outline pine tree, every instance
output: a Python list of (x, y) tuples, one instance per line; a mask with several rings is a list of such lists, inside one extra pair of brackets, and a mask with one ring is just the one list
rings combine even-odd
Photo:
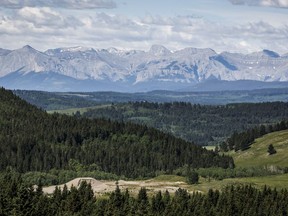
[(139, 192), (138, 195), (137, 202), (138, 202), (137, 206), (137, 210), (136, 215), (146, 215), (148, 214), (149, 204), (146, 188), (144, 188), (142, 187)]
[(152, 197), (152, 201), (151, 208), (154, 215), (162, 215), (163, 211), (164, 211), (165, 207), (163, 200), (161, 191), (160, 191), (156, 194), (157, 195)]
[(197, 184), (199, 180), (199, 175), (196, 171), (192, 170), (189, 169), (191, 168), (188, 168), (187, 173), (187, 180), (189, 184)]
[(268, 151), (269, 155), (276, 154), (277, 152), (272, 144), (271, 143), (268, 147), (267, 153)]

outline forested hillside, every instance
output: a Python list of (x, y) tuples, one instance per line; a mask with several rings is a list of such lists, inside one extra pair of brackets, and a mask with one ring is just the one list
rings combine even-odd
[(185, 141), (151, 128), (130, 123), (122, 123), (101, 119), (94, 119), (78, 118), (64, 115), (56, 114), (51, 115), (31, 105), (17, 97), (13, 93), (2, 88), (0, 94), (0, 170), (4, 170), (9, 166), (21, 172), (34, 171), (47, 171), (53, 168), (58, 169), (69, 169), (70, 163), (78, 163), (90, 167), (91, 170), (96, 169), (129, 177), (154, 176), (158, 172), (170, 173), (177, 168), (187, 164), (192, 168), (219, 166), (225, 168), (234, 166), (232, 158), (227, 156), (222, 156)]
[(103, 107), (100, 106), (94, 109), (90, 109), (82, 115), (91, 118), (99, 118), (103, 117), (109, 119), (127, 122), (132, 122), (153, 127), (172, 134), (177, 137), (202, 145), (213, 144), (217, 144), (225, 140), (235, 132), (240, 132), (257, 126), (277, 123), (288, 118), (288, 103), (280, 102), (271, 102), (250, 104), (248, 103), (223, 105), (219, 106), (202, 105), (180, 102), (167, 103), (131, 102), (130, 103), (116, 104)]

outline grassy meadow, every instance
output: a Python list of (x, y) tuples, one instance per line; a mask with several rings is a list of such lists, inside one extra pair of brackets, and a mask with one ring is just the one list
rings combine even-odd
[[(288, 130), (280, 131), (268, 134), (260, 138), (256, 139), (255, 143), (252, 144), (250, 148), (244, 151), (232, 152), (228, 152), (234, 159), (236, 167), (248, 168), (251, 167), (278, 167), (283, 168), (288, 167)], [(181, 185), (185, 188), (190, 191), (200, 191), (205, 193), (210, 189), (216, 189), (220, 190), (228, 185), (247, 184), (260, 188), (264, 187), (266, 185), (273, 188), (282, 189), (288, 189), (288, 173), (282, 174), (266, 176), (237, 178), (229, 178), (221, 180), (218, 180), (203, 178), (200, 177), (199, 184), (191, 185)], [(185, 177), (173, 176), (167, 176), (159, 176), (153, 179), (153, 181), (185, 181)], [(267, 151), (269, 144), (273, 144), (274, 147), (277, 153), (273, 155), (269, 155)], [(213, 149), (209, 145), (208, 149)]]
[[(283, 168), (288, 166), (288, 157), (287, 159), (288, 151), (288, 130), (283, 130), (285, 131), (280, 131), (268, 134), (260, 138), (256, 139), (255, 143), (253, 143), (249, 149), (244, 151), (232, 152), (228, 153), (233, 157), (236, 166), (241, 167), (248, 167), (255, 166), (253, 167), (262, 166), (275, 166)], [(272, 143), (277, 153), (270, 156), (267, 151), (270, 144)]]

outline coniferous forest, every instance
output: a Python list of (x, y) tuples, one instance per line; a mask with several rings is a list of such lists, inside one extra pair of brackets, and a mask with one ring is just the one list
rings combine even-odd
[(114, 215), (167, 215), (176, 216), (180, 215), (211, 216), (239, 216), (243, 215), (256, 216), (261, 215), (278, 216), (287, 215), (288, 211), (288, 190), (278, 190), (265, 187), (261, 190), (256, 189), (250, 186), (239, 185), (226, 187), (220, 192), (217, 190), (209, 190), (207, 194), (203, 194), (198, 192), (190, 193), (186, 190), (179, 188), (175, 193), (171, 194), (167, 191), (159, 192), (149, 197), (146, 188), (140, 188), (137, 196), (132, 196), (128, 190), (122, 192), (117, 185), (115, 191), (110, 194), (108, 198), (95, 197), (92, 190), (91, 185), (83, 181), (78, 188), (73, 187), (69, 190), (64, 186), (63, 191), (56, 187), (52, 195), (44, 195), (42, 189), (41, 184), (35, 188), (24, 184), (21, 180), (21, 176), (12, 173), (8, 173), (0, 179), (0, 215), (6, 216), (15, 215), (20, 216), (24, 215), (39, 216), (61, 215), (80, 216), (95, 215), (99, 216)]
[(206, 105), (194, 104), (182, 102), (164, 103), (135, 102), (114, 104), (110, 106), (91, 108), (81, 114), (89, 118), (103, 118), (120, 121), (129, 122), (145, 125), (170, 133), (185, 140), (196, 143), (200, 145), (216, 145), (220, 142), (225, 140), (235, 132), (240, 133), (245, 130), (252, 129), (261, 125), (266, 125), (275, 124), (285, 119), (288, 119), (288, 103), (281, 102), (247, 103), (220, 105)]
[[(44, 194), (42, 189), (43, 183), (41, 178), (30, 182), (24, 181), (23, 176), (31, 171), (48, 172), (52, 170), (63, 170), (86, 169), (90, 171), (108, 173), (112, 175), (131, 178), (140, 178), (153, 177), (160, 173), (170, 174), (187, 166), (192, 173), (197, 174), (197, 180), (191, 179), (191, 184), (197, 184), (199, 175), (203, 178), (206, 170), (201, 168), (209, 168), (215, 171), (222, 169), (233, 170), (235, 165), (232, 157), (207, 150), (193, 143), (144, 125), (138, 125), (127, 121), (115, 121), (102, 118), (89, 118), (79, 115), (70, 116), (56, 113), (50, 114), (22, 100), (10, 91), (0, 88), (0, 215), (119, 215), (209, 215), (213, 216), (232, 215), (288, 215), (288, 191), (273, 189), (265, 186), (261, 189), (257, 189), (249, 185), (240, 184), (227, 186), (220, 191), (211, 189), (206, 193), (189, 191), (179, 188), (174, 194), (164, 190), (152, 195), (145, 187), (140, 189), (136, 195), (130, 191), (121, 191), (116, 183), (115, 191), (102, 197), (95, 196), (91, 186), (84, 181), (77, 187), (69, 189), (65, 186), (62, 190), (57, 187), (52, 194)], [(236, 132), (220, 146), (222, 150), (244, 150), (250, 146), (256, 138), (270, 132), (288, 129), (288, 121), (282, 121), (276, 124), (269, 124), (268, 112), (277, 119), (281, 115), (287, 104), (283, 103), (267, 103), (265, 110), (252, 109), (249, 115), (254, 112), (260, 112), (261, 119), (267, 119), (267, 124), (254, 127), (243, 132)], [(181, 107), (197, 109), (202, 106), (181, 103), (156, 105), (161, 106), (176, 106), (180, 113)], [(224, 108), (233, 110), (233, 106), (247, 106), (243, 105), (230, 105)], [(157, 106), (144, 102), (145, 106)], [(235, 115), (232, 111), (227, 115)], [(270, 111), (275, 108), (275, 112)], [(198, 173), (194, 172), (196, 168)]]
[(219, 166), (225, 168), (234, 167), (233, 159), (228, 156), (221, 156), (214, 152), (202, 148), (194, 144), (172, 136), (151, 128), (130, 123), (115, 122), (102, 119), (93, 119), (79, 118), (57, 114), (48, 114), (44, 111), (37, 108), (20, 99), (11, 92), (1, 88), (0, 93), (0, 170), (4, 170), (8, 167), (12, 167), (19, 172), (36, 171), (48, 171), (52, 169), (69, 169), (69, 163), (72, 160), (84, 165), (93, 165), (102, 171), (133, 178), (140, 177), (150, 177), (155, 176), (156, 172), (172, 173), (172, 171), (187, 164), (192, 168)]

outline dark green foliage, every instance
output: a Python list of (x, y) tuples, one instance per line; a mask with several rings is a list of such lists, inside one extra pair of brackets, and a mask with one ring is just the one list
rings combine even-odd
[(276, 154), (277, 152), (272, 144), (271, 143), (268, 147), (267, 153), (268, 151), (269, 155)]
[(175, 216), (182, 215), (209, 216), (228, 215), (238, 216), (247, 215), (274, 215), (276, 216), (287, 215), (288, 197), (288, 191), (272, 189), (265, 186), (261, 191), (250, 186), (230, 186), (225, 188), (220, 192), (217, 190), (209, 190), (207, 194), (198, 193), (198, 192), (191, 194), (186, 190), (179, 188), (171, 198), (167, 190), (163, 195), (160, 191), (149, 199), (145, 188), (141, 188), (136, 198), (130, 195), (128, 191), (122, 192), (117, 185), (115, 191), (110, 194), (109, 198), (105, 199), (96, 199), (90, 185), (83, 181), (78, 188), (73, 187), (69, 191), (65, 186), (61, 191), (57, 186), (52, 195), (46, 195), (42, 193), (41, 188), (35, 189), (28, 185), (24, 184), (19, 175), (12, 172), (8, 172), (0, 178), (0, 215), (6, 216), (15, 215), (30, 215), (34, 216), (43, 215), (77, 215), (81, 216), (92, 215), (156, 215), (171, 215)]
[(168, 173), (172, 173), (173, 169), (189, 164), (192, 168), (218, 166), (225, 168), (234, 167), (233, 158), (226, 156), (220, 156), (214, 152), (206, 150), (193, 144), (148, 127), (129, 123), (117, 122), (101, 119), (91, 119), (79, 118), (57, 114), (50, 115), (20, 99), (9, 91), (0, 88), (0, 170), (5, 170), (8, 165), (20, 172), (37, 171), (48, 171), (52, 169), (66, 169), (75, 171), (87, 171), (100, 170), (106, 172), (129, 177), (148, 177), (155, 176), (157, 171)]
[(190, 168), (187, 172), (187, 182), (190, 184), (197, 184), (199, 180), (199, 174), (194, 170), (190, 170)]
[[(155, 215), (162, 215), (164, 211), (167, 204), (167, 200), (166, 203), (163, 198), (162, 193), (160, 190), (156, 195), (157, 196), (153, 196), (151, 202), (151, 210), (154, 216)], [(169, 192), (168, 195), (169, 197)], [(169, 201), (168, 202), (169, 204)]]
[(287, 169), (278, 167), (272, 170), (266, 167), (251, 167), (245, 168), (237, 167), (233, 169), (213, 168), (203, 168), (197, 169), (197, 173), (201, 176), (205, 178), (212, 179), (221, 180), (229, 178), (240, 178), (247, 177), (264, 176), (282, 174)]
[[(103, 118), (120, 121), (128, 122), (132, 122), (145, 125), (156, 128), (162, 131), (167, 132), (186, 140), (195, 142), (200, 145), (217, 144), (224, 141), (236, 131), (238, 133), (259, 126), (260, 128), (259, 134), (263, 134), (266, 129), (264, 125), (280, 122), (284, 119), (288, 119), (288, 103), (281, 102), (248, 104), (231, 104), (218, 106), (204, 105), (200, 105), (181, 102), (166, 103), (130, 102), (131, 103), (118, 104), (90, 109), (82, 115), (91, 118)], [(244, 137), (249, 141), (251, 137)]]

